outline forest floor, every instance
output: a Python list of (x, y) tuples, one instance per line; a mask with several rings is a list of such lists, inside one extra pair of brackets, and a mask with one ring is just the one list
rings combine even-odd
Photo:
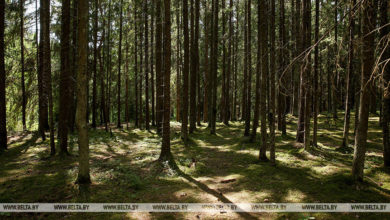
[[(172, 152), (179, 170), (158, 166), (156, 162), (159, 156), (161, 139), (154, 130), (148, 131), (136, 129), (112, 129), (112, 136), (102, 128), (90, 131), (91, 178), (93, 183), (85, 193), (81, 194), (75, 182), (78, 167), (77, 156), (77, 136), (70, 136), (70, 151), (72, 155), (64, 159), (57, 156), (52, 158), (48, 157), (48, 141), (43, 142), (32, 133), (24, 133), (11, 138), (9, 150), (0, 157), (0, 202), (90, 202), (143, 203), (154, 202), (209, 203), (227, 202), (232, 203), (296, 202), (390, 202), (390, 170), (383, 168), (382, 149), (382, 133), (378, 123), (378, 117), (370, 117), (367, 154), (365, 168), (366, 183), (357, 187), (353, 185), (350, 177), (353, 154), (353, 149), (342, 153), (337, 149), (341, 143), (342, 133), (342, 112), (336, 122), (323, 115), (319, 116), (319, 146), (308, 152), (304, 151), (301, 145), (295, 142), (296, 118), (288, 116), (288, 135), (283, 137), (277, 132), (276, 149), (277, 166), (273, 166), (269, 163), (261, 163), (257, 162), (260, 135), (255, 143), (249, 143), (249, 139), (243, 136), (243, 124), (235, 121), (228, 126), (217, 123), (217, 135), (210, 135), (206, 123), (190, 136), (189, 144), (185, 147), (180, 138), (180, 124), (172, 121)], [(239, 218), (284, 219), (385, 219), (390, 219), (390, 214), (332, 213), (105, 213), (56, 213), (20, 214), (0, 213), (0, 218), (12, 217), (30, 219), (82, 219), (235, 219)]]

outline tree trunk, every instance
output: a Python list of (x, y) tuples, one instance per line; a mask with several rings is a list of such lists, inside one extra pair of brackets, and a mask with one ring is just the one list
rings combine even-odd
[(269, 105), (270, 111), (269, 123), (270, 125), (270, 138), (269, 136), (270, 141), (269, 145), (270, 149), (270, 159), (272, 163), (275, 163), (275, 74), (276, 76), (275, 64), (276, 60), (275, 59), (275, 0), (271, 0), (271, 5), (270, 10), (271, 8), (270, 25), (270, 45), (271, 43), (270, 50), (270, 90), (271, 88), (270, 95)]
[(97, 58), (97, 44), (98, 24), (98, 0), (95, 0), (95, 4), (94, 21), (94, 28), (93, 26), (94, 31), (93, 44), (94, 44), (93, 67), (93, 79), (92, 98), (92, 128), (96, 128), (97, 108)]
[(171, 31), (170, 0), (164, 0), (164, 32), (163, 30), (164, 38), (163, 48), (164, 52), (164, 107), (163, 118), (162, 141), (162, 145), (160, 157), (160, 161), (170, 160), (172, 157), (170, 149), (170, 90), (170, 86), (171, 64)]
[(183, 21), (184, 49), (184, 57), (183, 78), (183, 84), (182, 89), (183, 87), (182, 98), (183, 96), (182, 105), (182, 117), (181, 136), (185, 143), (186, 141), (187, 143), (188, 135), (188, 89), (189, 61), (189, 40), (188, 19), (188, 0), (183, 0), (182, 8), (183, 12)]
[(117, 92), (117, 128), (122, 128), (121, 119), (121, 74), (122, 54), (122, 34), (123, 12), (122, 14), (123, 6), (123, 0), (121, 0), (120, 5), (120, 17), (119, 32), (118, 59), (118, 73)]
[[(318, 105), (319, 99), (318, 97), (322, 95), (318, 93), (318, 85), (319, 65), (319, 45), (316, 45), (314, 53), (314, 84), (313, 97), (314, 101), (313, 106), (314, 110), (313, 117), (313, 146), (317, 146), (317, 140), (318, 120), (318, 113), (319, 109)], [(316, 0), (315, 3), (315, 43), (318, 43), (319, 39), (319, 13), (320, 7), (319, 0)]]
[(195, 29), (194, 38), (195, 58), (195, 63), (196, 69), (195, 67), (196, 74), (196, 78), (197, 84), (196, 82), (197, 92), (197, 104), (196, 109), (197, 107), (196, 113), (197, 113), (196, 117), (197, 125), (200, 126), (202, 104), (201, 102), (201, 98), (200, 75), (201, 77), (200, 72), (199, 64), (200, 66), (199, 55), (199, 29), (200, 9), (200, 0), (195, 0)]
[(252, 96), (251, 92), (252, 76), (252, 64), (251, 59), (252, 61), (251, 50), (251, 39), (252, 41), (251, 34), (251, 0), (248, 0), (247, 7), (247, 51), (246, 55), (247, 57), (247, 77), (248, 83), (246, 93), (246, 109), (245, 126), (245, 130), (244, 135), (247, 136), (249, 135), (250, 124), (251, 114), (251, 102)]
[(304, 142), (305, 150), (308, 150), (310, 146), (310, 119), (312, 106), (311, 105), (311, 60), (310, 56), (311, 36), (311, 0), (304, 0), (303, 3), (303, 42), (303, 46), (305, 50), (308, 54), (303, 63), (302, 69), (305, 79), (304, 83), (305, 89), (304, 88), (305, 103), (304, 118), (305, 116), (304, 123)]
[(78, 27), (78, 40), (79, 44), (78, 49), (78, 63), (77, 88), (77, 100), (76, 121), (78, 132), (79, 158), (79, 169), (77, 181), (78, 184), (90, 184), (89, 165), (89, 152), (88, 127), (86, 122), (87, 100), (87, 61), (88, 39), (88, 1), (78, 1), (79, 22)]
[(20, 39), (21, 59), (21, 79), (22, 99), (22, 122), (24, 132), (27, 128), (26, 127), (26, 100), (25, 81), (25, 74), (24, 55), (24, 0), (20, 0)]
[[(382, 123), (383, 133), (383, 141), (384, 151), (383, 155), (384, 159), (384, 167), (390, 167), (390, 136), (389, 132), (390, 122), (390, 67), (388, 63), (384, 68), (383, 73), (383, 82), (384, 88), (382, 101), (383, 109), (383, 119)], [(380, 22), (381, 30), (380, 35), (383, 41), (388, 34), (390, 30), (389, 26), (384, 27), (389, 23), (388, 12), (389, 4), (387, 0), (380, 0), (380, 15), (381, 19)], [(384, 52), (382, 56), (382, 61), (384, 62), (390, 58), (389, 45), (390, 39), (387, 40), (387, 45), (383, 47)]]
[(218, 22), (219, 4), (219, 0), (214, 0), (212, 1), (213, 5), (212, 14), (213, 14), (212, 23), (212, 46), (211, 61), (212, 65), (211, 72), (211, 91), (211, 104), (209, 109), (211, 109), (210, 116), (210, 134), (216, 134), (216, 123), (217, 109), (216, 105), (217, 95), (217, 83), (218, 61)]
[(68, 155), (68, 123), (70, 108), (70, 102), (72, 102), (71, 96), (70, 96), (71, 78), (72, 77), (69, 56), (70, 58), (70, 17), (70, 0), (65, 0), (62, 2), (61, 31), (61, 63), (60, 82), (60, 86), (59, 111), (58, 134), (59, 138), (60, 154), (64, 155)]
[(6, 150), (7, 148), (7, 137), (6, 116), (6, 100), (5, 98), (6, 94), (5, 83), (6, 79), (5, 72), (5, 58), (4, 54), (5, 50), (4, 44), (4, 40), (5, 18), (5, 0), (0, 0), (0, 152)]
[(354, 25), (353, 10), (355, 3), (356, 5), (356, 0), (352, 0), (350, 1), (349, 24), (349, 32), (348, 51), (349, 49), (348, 56), (348, 66), (346, 78), (346, 92), (345, 109), (344, 122), (343, 137), (343, 141), (341, 147), (344, 148), (348, 147), (349, 143), (349, 139), (350, 119), (350, 113), (351, 109), (353, 106), (352, 100), (354, 89), (354, 75), (353, 71), (354, 47), (353, 40), (354, 42)]
[(355, 140), (355, 147), (352, 171), (352, 174), (355, 181), (363, 181), (364, 171), (364, 165), (366, 149), (367, 139), (368, 120), (369, 116), (370, 93), (368, 84), (370, 79), (371, 74), (373, 69), (374, 59), (374, 34), (370, 33), (374, 30), (373, 21), (375, 19), (374, 12), (374, 0), (368, 0), (362, 4), (362, 11), (363, 21), (362, 25), (363, 35), (363, 51), (361, 83), (360, 109), (359, 112), (359, 121), (356, 133)]
[(196, 76), (196, 70), (197, 68), (196, 63), (196, 59), (195, 38), (195, 15), (194, 4), (194, 0), (190, 0), (191, 5), (190, 3), (191, 14), (190, 18), (191, 22), (190, 27), (190, 55), (191, 53), (190, 60), (190, 120), (189, 133), (193, 133), (196, 128)]
[(144, 19), (145, 25), (144, 30), (145, 36), (144, 40), (145, 44), (144, 45), (145, 53), (145, 57), (144, 61), (145, 61), (144, 65), (145, 77), (145, 129), (148, 130), (150, 129), (150, 118), (149, 99), (149, 39), (148, 34), (149, 30), (148, 25), (149, 21), (148, 20), (148, 1), (146, 0), (144, 2)]
[(162, 5), (161, 0), (156, 0), (156, 37), (155, 35), (156, 40), (156, 44), (155, 48), (156, 54), (156, 121), (157, 131), (160, 135), (162, 131), (162, 127), (163, 101), (163, 95), (162, 97), (163, 91), (162, 82), (163, 78), (162, 65), (162, 19), (161, 15)]

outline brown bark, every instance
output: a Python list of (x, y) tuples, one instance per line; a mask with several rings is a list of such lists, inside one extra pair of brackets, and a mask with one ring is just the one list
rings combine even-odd
[(88, 34), (87, 36), (88, 28), (88, 1), (78, 1), (79, 22), (78, 27), (78, 40), (79, 44), (78, 49), (78, 64), (77, 87), (77, 100), (76, 121), (78, 132), (79, 156), (79, 170), (77, 180), (78, 184), (90, 184), (89, 165), (89, 148), (88, 131), (88, 127), (86, 122), (87, 102), (87, 66)]
[(188, 86), (189, 80), (188, 82), (189, 68), (189, 40), (188, 19), (188, 0), (183, 0), (182, 8), (183, 12), (183, 21), (184, 49), (184, 56), (183, 77), (183, 84), (182, 89), (183, 87), (182, 98), (183, 96), (182, 105), (182, 118), (181, 135), (182, 139), (186, 142), (188, 138)]
[(190, 110), (189, 108), (190, 114), (189, 133), (193, 133), (196, 128), (196, 83), (197, 73), (196, 59), (195, 38), (195, 15), (194, 4), (194, 0), (190, 0), (190, 8), (191, 12), (190, 19), (190, 98)]
[(122, 33), (123, 13), (123, 0), (121, 0), (120, 5), (120, 17), (119, 32), (118, 59), (118, 72), (117, 91), (117, 128), (122, 128), (121, 119), (121, 75), (122, 55)]
[(145, 55), (144, 59), (145, 87), (145, 129), (148, 130), (150, 129), (150, 117), (149, 98), (149, 39), (148, 34), (149, 30), (148, 25), (149, 21), (148, 16), (148, 1), (144, 0), (144, 19), (145, 25), (144, 30), (145, 36), (144, 40), (145, 44), (144, 43)]
[(4, 49), (5, 51), (4, 44), (4, 40), (5, 18), (5, 0), (0, 0), (0, 152), (6, 150), (7, 148), (7, 138), (6, 117), (6, 98), (5, 100), (6, 95), (5, 82), (6, 78), (5, 73), (5, 62)]
[(164, 0), (164, 32), (163, 30), (164, 37), (164, 49), (163, 47), (164, 53), (164, 107), (163, 118), (162, 141), (162, 146), (160, 155), (159, 159), (162, 161), (171, 160), (172, 157), (170, 149), (170, 87), (171, 65), (171, 31), (170, 0)]
[(357, 128), (355, 139), (355, 147), (352, 171), (352, 174), (355, 181), (363, 181), (364, 171), (364, 165), (367, 141), (367, 134), (369, 113), (370, 93), (368, 83), (373, 69), (374, 59), (374, 34), (370, 33), (374, 30), (373, 21), (375, 19), (374, 12), (374, 0), (369, 0), (362, 4), (362, 11), (363, 21), (362, 26), (363, 34), (362, 32), (363, 40), (362, 68), (361, 81), (361, 94), (360, 99), (359, 118), (359, 122)]
[(162, 126), (163, 102), (163, 95), (162, 97), (163, 92), (162, 79), (163, 81), (162, 62), (162, 19), (161, 15), (162, 5), (161, 0), (156, 0), (156, 37), (155, 35), (156, 40), (156, 44), (155, 48), (156, 54), (156, 120), (157, 132), (160, 134), (162, 130)]
[(72, 102), (69, 89), (71, 85), (71, 76), (72, 78), (69, 56), (70, 58), (70, 4), (70, 0), (65, 0), (62, 2), (61, 31), (61, 62), (60, 83), (59, 114), (58, 131), (60, 151), (60, 154), (68, 154), (68, 142), (67, 144), (68, 136), (68, 123), (70, 108), (70, 102)]
[(25, 73), (24, 54), (24, 0), (20, 0), (20, 39), (21, 59), (21, 79), (22, 99), (22, 122), (24, 132), (27, 128), (26, 127), (26, 100), (25, 81)]

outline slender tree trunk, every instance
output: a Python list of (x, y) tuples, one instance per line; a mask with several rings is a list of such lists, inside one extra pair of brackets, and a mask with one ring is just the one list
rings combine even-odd
[(155, 20), (154, 16), (155, 4), (155, 0), (152, 0), (151, 11), (152, 11), (151, 16), (151, 31), (150, 38), (151, 42), (150, 47), (151, 54), (150, 59), (150, 70), (151, 80), (150, 78), (151, 86), (151, 108), (152, 126), (155, 126), (156, 124), (155, 109), (155, 84), (154, 77), (155, 79), (154, 73), (155, 75), (154, 68), (154, 40), (155, 36), (154, 31)]
[(79, 44), (78, 49), (78, 63), (77, 88), (77, 103), (76, 118), (78, 133), (79, 155), (79, 171), (77, 181), (77, 183), (82, 184), (90, 184), (89, 165), (89, 150), (88, 129), (86, 121), (87, 101), (87, 61), (88, 39), (88, 1), (79, 1), (78, 4), (79, 19), (78, 30), (78, 40)]
[(251, 13), (251, 0), (248, 0), (247, 11), (247, 40), (247, 52), (246, 56), (248, 57), (247, 60), (247, 78), (248, 82), (246, 94), (246, 98), (247, 98), (246, 103), (246, 107), (245, 128), (245, 133), (244, 131), (245, 137), (249, 135), (250, 124), (251, 114), (251, 102), (252, 96), (251, 92), (252, 76), (252, 68), (251, 43), (252, 38), (251, 29), (251, 18), (252, 20)]
[(156, 54), (156, 85), (157, 89), (156, 90), (157, 94), (156, 105), (156, 118), (157, 132), (160, 134), (162, 131), (163, 105), (163, 95), (162, 97), (163, 91), (162, 82), (163, 78), (162, 65), (162, 19), (161, 15), (162, 5), (162, 0), (156, 0)]
[(306, 79), (304, 80), (305, 86), (305, 93), (303, 94), (305, 97), (305, 103), (304, 118), (305, 116), (304, 123), (304, 145), (306, 150), (308, 150), (310, 146), (310, 127), (311, 107), (311, 84), (310, 86), (311, 78), (311, 62), (310, 53), (309, 49), (311, 45), (311, 0), (304, 0), (303, 3), (303, 45), (305, 50), (308, 54), (304, 61), (303, 65), (302, 70)]
[[(268, 38), (267, 40), (268, 34), (268, 6), (266, 1), (260, 1), (258, 7), (258, 11), (260, 15), (259, 18), (259, 37), (261, 53), (262, 62), (261, 63), (261, 93), (260, 97), (261, 125), (261, 138), (262, 138), (259, 155), (259, 160), (264, 161), (268, 161), (266, 156), (267, 144), (268, 146), (267, 139), (267, 124), (266, 117), (267, 119), (266, 104), (266, 92), (267, 74), (269, 70), (268, 68), (269, 64), (268, 59), (268, 44), (267, 46)], [(260, 67), (257, 71), (260, 72)], [(258, 63), (261, 61), (259, 59)]]
[[(338, 17), (338, 0), (335, 0), (335, 22), (335, 41), (334, 48), (335, 66), (334, 75), (332, 80), (333, 86), (332, 90), (333, 98), (332, 110), (333, 114), (333, 118), (336, 119), (338, 118), (337, 113), (337, 103), (338, 105), (337, 99), (338, 79), (339, 79), (338, 72)], [(334, 82), (335, 80), (336, 77), (337, 82)]]
[(93, 44), (94, 44), (93, 71), (93, 79), (92, 98), (92, 128), (96, 128), (97, 108), (97, 58), (97, 44), (98, 24), (98, 2), (99, 1), (95, 0), (95, 4), (94, 21), (94, 35), (93, 40), (94, 40)]
[(163, 118), (162, 141), (162, 145), (160, 157), (160, 161), (170, 160), (172, 157), (170, 149), (170, 91), (170, 87), (171, 65), (171, 25), (170, 4), (170, 0), (164, 0), (164, 29), (163, 33), (164, 35), (164, 49), (163, 47), (164, 53), (164, 107)]
[(71, 84), (71, 76), (72, 78), (70, 60), (69, 61), (70, 54), (70, 16), (70, 0), (65, 0), (62, 2), (61, 31), (61, 62), (60, 83), (59, 114), (58, 131), (60, 151), (60, 154), (64, 155), (68, 155), (68, 142), (67, 144), (68, 136), (68, 123), (70, 108), (70, 102), (72, 102), (70, 90)]
[(350, 0), (349, 25), (349, 32), (348, 51), (349, 49), (348, 56), (348, 66), (346, 80), (346, 92), (345, 109), (344, 122), (343, 139), (342, 146), (343, 148), (348, 147), (349, 143), (349, 139), (350, 119), (350, 113), (351, 109), (353, 106), (352, 100), (354, 89), (353, 63), (354, 55), (354, 43), (353, 45), (354, 37), (354, 25), (353, 10), (355, 3), (356, 5), (356, 0)]
[[(384, 159), (384, 167), (390, 167), (390, 135), (389, 131), (390, 123), (390, 67), (388, 63), (384, 68), (383, 75), (383, 82), (384, 88), (382, 101), (383, 109), (383, 119), (382, 123), (383, 133), (383, 141), (384, 151), (383, 155)], [(380, 15), (381, 19), (380, 26), (382, 27), (380, 36), (382, 40), (389, 34), (390, 30), (389, 26), (384, 27), (389, 23), (388, 12), (389, 4), (387, 0), (380, 0)], [(387, 39), (386, 44), (384, 42), (384, 52), (382, 56), (382, 60), (383, 62), (390, 59), (390, 54), (389, 49), (390, 39)]]
[(5, 17), (5, 0), (0, 0), (0, 152), (6, 150), (7, 148), (7, 138), (6, 117), (6, 98), (5, 100), (6, 95), (5, 80), (6, 82), (5, 69), (5, 58), (4, 54), (5, 50), (4, 41)]
[(210, 74), (209, 55), (209, 51), (210, 41), (209, 37), (210, 23), (209, 9), (208, 5), (208, 1), (203, 1), (205, 2), (204, 11), (204, 39), (205, 37), (204, 44), (204, 93), (203, 114), (203, 119), (204, 123), (209, 121), (208, 115), (209, 117), (209, 111), (208, 111), (210, 96)]
[[(135, 40), (134, 47), (134, 55), (135, 59), (134, 70), (134, 79), (135, 97), (135, 127), (139, 128), (139, 103), (138, 84), (138, 70), (139, 72), (138, 63), (138, 26), (137, 17), (138, 19), (137, 12), (136, 3), (133, 4), (135, 4), (134, 9), (135, 20), (134, 21), (135, 31), (134, 36)], [(158, 62), (156, 65), (156, 71), (158, 75), (158, 73), (157, 66)], [(161, 0), (157, 0), (158, 3)]]
[[(247, 113), (246, 115), (247, 107), (247, 97), (248, 77), (248, 59), (247, 55), (248, 51), (248, 8), (248, 1), (246, 0), (244, 2), (244, 8), (245, 6), (244, 13), (244, 28), (243, 26), (244, 32), (244, 64), (243, 69), (244, 74), (243, 78), (242, 103), (242, 115), (241, 120), (245, 121), (246, 123), (246, 119)], [(244, 137), (249, 135), (249, 130), (245, 129), (244, 133)]]
[(284, 0), (280, 0), (280, 7), (279, 14), (280, 12), (279, 33), (280, 48), (279, 52), (280, 68), (279, 80), (278, 80), (281, 85), (279, 85), (278, 100), (278, 129), (282, 131), (282, 135), (286, 135), (286, 115), (288, 112), (288, 107), (286, 101), (287, 101), (288, 85), (287, 87), (288, 81), (286, 78), (287, 73), (285, 72), (286, 64), (286, 53), (288, 53), (286, 50), (287, 44), (286, 40), (285, 15), (285, 7)]
[(369, 115), (370, 93), (368, 84), (371, 82), (369, 80), (373, 69), (374, 59), (374, 34), (370, 33), (374, 30), (373, 21), (375, 19), (374, 12), (374, 0), (366, 0), (362, 5), (362, 11), (363, 21), (362, 25), (363, 35), (363, 55), (362, 53), (363, 59), (362, 65), (361, 86), (360, 107), (359, 116), (359, 121), (355, 138), (355, 147), (352, 171), (352, 174), (355, 181), (363, 181), (365, 156), (366, 151), (367, 137), (368, 121)]
[(212, 84), (211, 87), (211, 107), (208, 109), (211, 109), (210, 120), (210, 134), (216, 134), (216, 124), (217, 108), (216, 104), (217, 96), (217, 83), (218, 61), (218, 22), (219, 4), (219, 0), (213, 0), (213, 18), (212, 27), (213, 25), (212, 32), (212, 45), (211, 64), (212, 62), (211, 79)]
[(188, 86), (189, 80), (188, 82), (189, 68), (189, 40), (188, 19), (188, 0), (183, 0), (182, 8), (183, 12), (183, 21), (184, 49), (184, 57), (183, 78), (183, 87), (182, 98), (183, 96), (182, 105), (182, 117), (181, 136), (185, 143), (186, 141), (187, 143), (188, 135)]
[(177, 37), (176, 41), (177, 39), (176, 64), (176, 119), (179, 123), (181, 120), (181, 90), (182, 92), (181, 85), (181, 65), (180, 67), (181, 61), (181, 40), (180, 31), (181, 27), (180, 0), (177, 0), (176, 22)]
[(71, 63), (72, 79), (72, 84), (70, 88), (71, 103), (70, 106), (69, 118), (68, 125), (70, 132), (74, 132), (75, 125), (76, 103), (76, 87), (77, 67), (77, 33), (78, 17), (78, 13), (77, 8), (78, 0), (73, 0), (73, 5), (72, 3), (73, 8), (71, 18), (72, 16), (72, 31), (71, 54)]
[[(321, 95), (318, 91), (318, 85), (319, 65), (319, 46), (318, 44), (315, 48), (314, 55), (314, 88), (313, 95), (314, 101), (313, 106), (314, 110), (313, 119), (313, 146), (317, 147), (317, 140), (318, 120), (319, 109), (318, 104), (319, 100), (318, 100)], [(315, 3), (315, 42), (316, 44), (319, 40), (319, 15), (320, 5), (319, 0), (316, 0)]]
[(117, 103), (118, 107), (117, 112), (117, 128), (122, 128), (121, 119), (121, 74), (122, 54), (122, 32), (123, 14), (122, 10), (123, 6), (123, 0), (121, 0), (120, 5), (120, 17), (119, 32), (118, 59), (118, 73), (117, 92)]
[(24, 55), (24, 0), (20, 0), (20, 39), (21, 59), (21, 79), (22, 99), (22, 122), (24, 132), (26, 129), (27, 131), (26, 124), (26, 100), (25, 81), (25, 74)]
[(195, 61), (196, 63), (196, 57), (195, 59), (196, 54), (195, 47), (195, 15), (194, 4), (194, 0), (190, 0), (190, 12), (191, 10), (190, 17), (190, 110), (189, 108), (190, 114), (190, 118), (189, 133), (193, 133), (196, 128), (196, 69), (197, 67)]
[(199, 57), (199, 29), (200, 9), (200, 0), (195, 0), (195, 29), (194, 38), (195, 58), (195, 63), (196, 69), (195, 67), (196, 74), (196, 78), (197, 84), (196, 82), (197, 90), (197, 107), (196, 105), (197, 110), (196, 111), (197, 115), (196, 117), (197, 125), (200, 126), (201, 114), (202, 107), (201, 98), (200, 78), (201, 77), (200, 72), (200, 67), (199, 69), (200, 64)]
[(275, 78), (276, 74), (275, 65), (276, 60), (275, 57), (275, 0), (271, 0), (271, 5), (270, 10), (271, 8), (270, 25), (270, 45), (271, 43), (270, 52), (270, 87), (271, 87), (269, 104), (270, 108), (270, 118), (269, 116), (270, 123), (269, 121), (270, 127), (270, 135), (269, 139), (270, 139), (269, 143), (270, 151), (270, 159), (272, 163), (275, 163), (275, 100), (276, 96), (275, 91)]
[(227, 91), (226, 82), (226, 56), (227, 51), (226, 50), (226, 41), (225, 37), (226, 31), (226, 9), (225, 4), (226, 6), (226, 0), (222, 0), (221, 7), (222, 5), (221, 11), (222, 9), (222, 40), (221, 38), (222, 44), (222, 77), (221, 79), (222, 83), (221, 90), (220, 109), (220, 121), (225, 122), (224, 118), (226, 114), (226, 95)]
[(149, 21), (148, 20), (148, 1), (146, 0), (144, 2), (144, 10), (145, 34), (145, 60), (144, 58), (145, 64), (144, 62), (145, 72), (145, 129), (148, 130), (150, 129), (150, 117), (149, 98), (149, 39), (148, 34), (149, 30), (148, 25)]
[(129, 121), (130, 123), (129, 114), (129, 86), (129, 63), (128, 52), (129, 48), (128, 39), (130, 37), (126, 36), (126, 40), (125, 59), (125, 116), (126, 128), (129, 129)]

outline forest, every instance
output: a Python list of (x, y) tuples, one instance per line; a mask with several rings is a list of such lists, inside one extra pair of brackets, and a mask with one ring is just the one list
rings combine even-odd
[[(114, 0), (0, 0), (0, 203), (173, 203), (365, 203), (390, 203), (390, 1), (383, 0)], [(13, 213), (0, 211), (0, 218), (31, 219), (312, 219), (390, 219), (388, 208), (387, 213), (321, 212), (198, 212), (44, 213)]]

